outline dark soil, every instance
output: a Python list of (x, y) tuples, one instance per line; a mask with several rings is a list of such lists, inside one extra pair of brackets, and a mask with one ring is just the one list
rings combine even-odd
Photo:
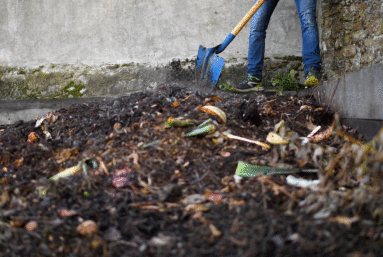
[[(318, 106), (312, 97), (243, 95), (221, 92), (206, 93), (198, 90), (190, 90), (163, 85), (151, 92), (138, 93), (108, 101), (77, 105), (54, 112), (57, 119), (47, 119), (37, 128), (36, 121), (15, 123), (0, 130), (0, 256), (7, 256), (356, 256), (383, 256), (382, 196), (380, 187), (383, 157), (378, 153), (373, 166), (369, 161), (364, 162), (373, 173), (357, 173), (357, 160), (340, 153), (352, 147), (349, 141), (334, 132), (330, 137), (310, 146), (299, 155), (299, 149), (294, 152), (292, 146), (272, 145), (268, 151), (257, 145), (224, 138), (221, 133), (183, 138), (184, 133), (191, 131), (193, 127), (164, 127), (168, 117), (190, 119), (197, 124), (214, 117), (198, 109), (205, 105), (215, 105), (226, 112), (228, 122), (217, 125), (217, 132), (228, 131), (232, 134), (263, 142), (279, 121), (284, 120), (288, 128), (300, 136), (306, 136), (312, 131), (312, 125), (321, 125), (324, 132), (332, 123), (335, 115)], [(326, 181), (315, 190), (296, 187), (286, 184), (286, 175), (279, 175), (245, 178), (238, 182), (233, 178), (238, 161), (261, 165), (319, 169), (319, 177), (325, 177)], [(87, 171), (55, 181), (47, 179), (59, 172), (76, 165), (82, 160)], [(96, 223), (95, 231), (83, 236), (77, 227), (88, 219)], [(307, 179), (317, 179), (318, 175), (302, 173), (294, 176)], [(319, 162), (313, 160), (319, 148), (325, 149)], [(342, 130), (349, 136), (357, 137), (349, 127)], [(38, 138), (33, 140), (31, 132), (37, 133)]]

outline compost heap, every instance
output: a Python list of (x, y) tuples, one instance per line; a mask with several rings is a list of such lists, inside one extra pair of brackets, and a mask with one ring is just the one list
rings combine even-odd
[[(337, 115), (317, 105), (312, 97), (247, 95), (219, 92), (208, 93), (163, 85), (152, 91), (137, 93), (111, 100), (70, 106), (28, 122), (18, 122), (0, 129), (0, 252), (5, 256), (382, 256), (383, 242), (382, 216), (383, 212), (382, 191), (383, 131), (368, 143), (356, 134), (356, 130), (342, 126)], [(257, 167), (265, 172), (240, 173), (239, 162), (248, 168)]]

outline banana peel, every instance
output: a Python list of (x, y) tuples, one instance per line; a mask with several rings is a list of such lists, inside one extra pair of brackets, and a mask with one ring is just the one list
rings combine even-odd
[(191, 120), (187, 119), (186, 120), (170, 117), (169, 117), (167, 121), (165, 123), (165, 127), (182, 127), (193, 126), (194, 124)]
[(97, 162), (89, 158), (86, 159), (78, 162), (79, 163), (75, 166), (73, 166), (64, 170), (49, 178), (49, 180), (57, 180), (61, 178), (66, 178), (64, 177), (72, 176), (76, 174), (81, 171), (86, 175), (89, 168), (97, 168), (98, 166)]
[(65, 171), (60, 172), (53, 176), (48, 179), (50, 180), (58, 180), (58, 179), (70, 176), (72, 176), (79, 172), (82, 168), (82, 162), (80, 161), (78, 165), (74, 166), (71, 167), (64, 170)]

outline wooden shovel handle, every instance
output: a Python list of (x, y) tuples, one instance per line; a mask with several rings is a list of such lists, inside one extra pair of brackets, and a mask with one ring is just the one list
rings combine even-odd
[(215, 50), (214, 48), (216, 54), (218, 54), (225, 50), (227, 46), (231, 43), (236, 36), (250, 19), (254, 14), (261, 6), (266, 0), (258, 0), (250, 10), (238, 24), (226, 38), (222, 44), (217, 46)]
[(242, 29), (255, 13), (262, 5), (266, 0), (258, 0), (253, 6), (250, 10), (243, 18), (238, 24), (232, 31), (231, 33), (235, 36), (239, 33)]

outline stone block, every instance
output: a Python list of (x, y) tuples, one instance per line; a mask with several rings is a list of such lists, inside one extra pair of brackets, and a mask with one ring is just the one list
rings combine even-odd
[(370, 48), (372, 46), (373, 40), (372, 38), (366, 38), (368, 39), (364, 40), (364, 45), (368, 48)]
[(379, 50), (383, 50), (383, 36), (378, 36), (380, 37), (375, 37), (372, 41), (372, 46), (375, 51)]
[(349, 35), (345, 35), (344, 40), (345, 44), (347, 45), (351, 44), (352, 38), (352, 36), (348, 34)]
[(374, 53), (366, 53), (362, 55), (361, 60), (361, 64), (366, 64), (371, 63), (374, 59)]
[(365, 31), (364, 30), (361, 30), (357, 31), (353, 33), (352, 32), (352, 36), (353, 40), (358, 41), (360, 41), (364, 39), (364, 37), (365, 39), (367, 35)]
[(342, 39), (340, 38), (338, 38), (335, 42), (335, 49), (339, 50), (339, 49), (343, 47)]
[(346, 57), (354, 57), (357, 53), (357, 46), (355, 45), (349, 45), (351, 46), (347, 46), (343, 48), (342, 52), (345, 58)]
[(344, 31), (349, 31), (353, 30), (354, 24), (353, 22), (343, 22), (343, 24), (340, 24), (344, 26), (341, 26), (343, 32)]
[(362, 21), (359, 21), (355, 23), (354, 22), (352, 30), (354, 31), (358, 31), (358, 30), (362, 29), (363, 25)]
[(383, 16), (378, 23), (376, 27), (377, 31), (376, 29), (376, 35), (378, 36), (383, 35)]
[(338, 38), (339, 36), (339, 34), (344, 33), (344, 24), (340, 21), (342, 20), (334, 20), (335, 24), (336, 23), (331, 29), (332, 33), (332, 37), (334, 38)]

